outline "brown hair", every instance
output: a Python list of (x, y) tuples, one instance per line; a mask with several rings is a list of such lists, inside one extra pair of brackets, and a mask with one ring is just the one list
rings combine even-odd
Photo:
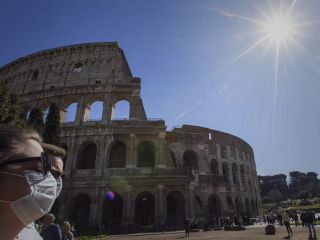
[(24, 157), (26, 152), (25, 145), (26, 141), (31, 139), (37, 141), (41, 145), (42, 139), (38, 132), (37, 133), (34, 129), (28, 128), (19, 128), (11, 126), (5, 125), (0, 125), (0, 164), (6, 162), (10, 162), (10, 160), (13, 160), (18, 157)]
[(66, 155), (66, 151), (64, 149), (51, 144), (43, 143), (41, 143), (41, 145), (45, 152), (47, 152), (50, 156), (50, 154), (53, 155), (60, 157), (61, 157), (62, 160)]

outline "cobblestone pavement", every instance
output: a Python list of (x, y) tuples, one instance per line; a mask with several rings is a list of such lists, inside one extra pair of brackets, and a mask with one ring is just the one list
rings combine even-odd
[[(196, 232), (192, 232), (188, 238), (190, 240), (211, 240), (215, 239), (228, 240), (279, 240), (288, 235), (287, 234), (285, 227), (276, 227), (276, 235), (265, 235), (264, 230), (264, 226), (247, 227), (245, 231), (222, 231)], [(165, 233), (143, 234), (122, 235), (116, 236), (109, 236), (104, 239), (109, 239), (126, 240), (128, 239), (133, 240), (155, 240), (184, 239), (184, 232), (180, 231), (181, 232)], [(293, 232), (294, 236), (290, 239), (297, 240), (308, 240), (308, 228), (299, 226), (300, 227), (292, 227)], [(317, 235), (319, 240), (320, 232), (320, 228), (316, 226)]]

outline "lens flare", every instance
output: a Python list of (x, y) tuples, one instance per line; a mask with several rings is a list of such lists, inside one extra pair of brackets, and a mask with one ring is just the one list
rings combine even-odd
[(114, 199), (115, 195), (112, 191), (108, 191), (106, 194), (106, 199), (109, 199), (107, 200), (112, 201)]

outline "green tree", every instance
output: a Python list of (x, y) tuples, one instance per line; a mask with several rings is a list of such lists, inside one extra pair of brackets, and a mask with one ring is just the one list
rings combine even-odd
[(45, 143), (53, 144), (59, 146), (60, 144), (60, 114), (58, 106), (54, 103), (53, 102), (50, 106), (46, 121), (45, 128), (43, 135), (43, 139)]
[(20, 126), (20, 127), (24, 125), (24, 123), (21, 117), (21, 112), (20, 114), (19, 108), (17, 104), (17, 98), (15, 94), (10, 93), (5, 84), (1, 83), (0, 84), (0, 123), (5, 124), (9, 124), (13, 125)]
[(36, 108), (33, 108), (30, 112), (29, 117), (27, 121), (27, 125), (33, 128), (38, 131), (40, 135), (42, 135), (44, 130), (44, 124), (43, 113), (40, 109)]

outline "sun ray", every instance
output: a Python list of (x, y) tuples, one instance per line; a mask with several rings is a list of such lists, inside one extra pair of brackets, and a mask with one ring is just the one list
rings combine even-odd
[(241, 58), (245, 56), (253, 50), (260, 45), (269, 38), (269, 36), (265, 36), (267, 37), (262, 38), (247, 49), (232, 60), (221, 68), (221, 69), (216, 72), (216, 74), (220, 73), (221, 72), (232, 65), (236, 62), (240, 60)]

